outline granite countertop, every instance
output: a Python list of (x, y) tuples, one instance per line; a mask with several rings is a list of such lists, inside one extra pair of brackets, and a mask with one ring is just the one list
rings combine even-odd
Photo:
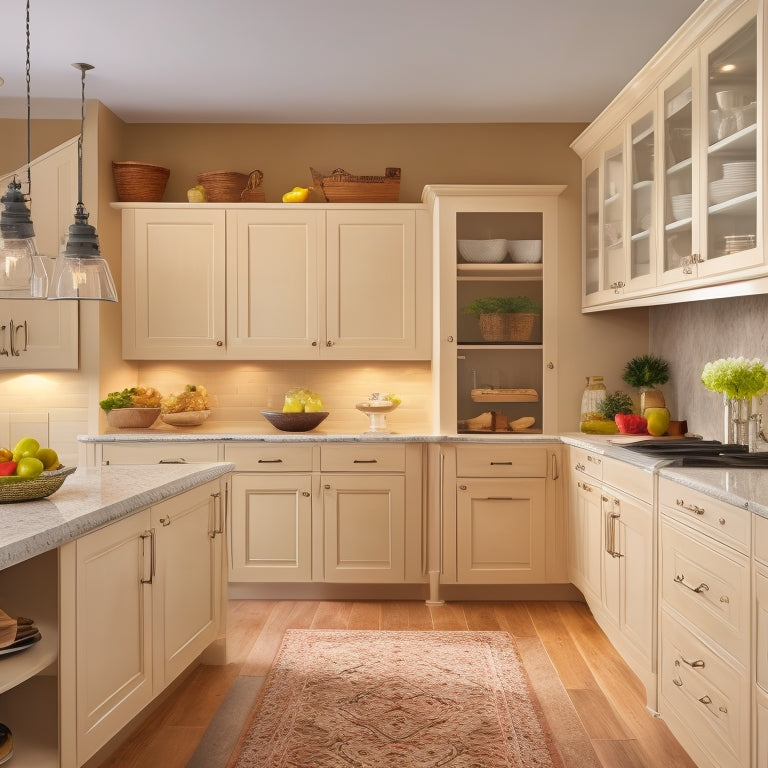
[(109, 523), (228, 473), (234, 469), (233, 463), (222, 462), (206, 464), (179, 464), (85, 467), (80, 467), (66, 479), (62, 487), (49, 497), (35, 501), (0, 504), (0, 569), (7, 567), (54, 548)]

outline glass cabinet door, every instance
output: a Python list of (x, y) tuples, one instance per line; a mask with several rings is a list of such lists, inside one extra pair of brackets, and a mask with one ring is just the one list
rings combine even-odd
[(694, 214), (698, 200), (697, 177), (697, 160), (692, 150), (695, 145), (694, 138), (695, 94), (694, 71), (692, 63), (684, 67), (682, 72), (674, 74), (667, 85), (661, 88), (661, 107), (663, 118), (663, 230), (660, 278), (662, 282), (671, 282), (696, 276), (698, 238)]
[(705, 242), (702, 250), (704, 258), (699, 267), (699, 276), (714, 274), (762, 263), (758, 240), (758, 118), (761, 108), (757, 72), (757, 21), (748, 7), (743, 14), (739, 14), (703, 49), (702, 62), (707, 78), (707, 117), (705, 177), (703, 181), (706, 198), (706, 217)]
[(600, 291), (600, 213), (599, 168), (594, 168), (585, 176), (584, 197), (585, 202), (584, 209), (585, 220), (584, 247), (584, 287), (584, 297), (587, 302)]
[(618, 142), (605, 150), (603, 164), (603, 262), (602, 287), (620, 294), (626, 283), (624, 226), (625, 204), (625, 174), (623, 132)]
[(628, 284), (629, 290), (635, 290), (655, 285), (655, 255), (656, 251), (654, 237), (655, 195), (655, 113), (652, 107), (639, 109), (639, 116), (631, 120), (629, 126), (629, 146), (631, 154), (631, 179), (629, 212), (630, 220), (630, 230)]

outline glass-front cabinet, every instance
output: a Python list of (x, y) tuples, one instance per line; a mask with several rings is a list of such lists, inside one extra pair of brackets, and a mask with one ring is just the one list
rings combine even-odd
[[(583, 309), (658, 302), (658, 298), (644, 303), (644, 297), (722, 286), (738, 280), (766, 277), (768, 265), (763, 246), (765, 219), (762, 201), (767, 169), (763, 115), (768, 58), (765, 54), (766, 0), (705, 2), (673, 38), (572, 145), (582, 158), (583, 197)], [(716, 295), (735, 295), (738, 291), (723, 286)]]
[(564, 186), (503, 186), (437, 185), (425, 187), (424, 200), (431, 207), (435, 224), (435, 293), (438, 298), (433, 336), (434, 428), (439, 433), (542, 433), (556, 430), (555, 357), (557, 307), (554, 299), (557, 270), (557, 198)]

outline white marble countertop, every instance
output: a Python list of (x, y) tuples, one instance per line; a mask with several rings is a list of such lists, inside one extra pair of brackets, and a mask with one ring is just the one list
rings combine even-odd
[(85, 467), (80, 467), (66, 479), (60, 489), (47, 498), (34, 501), (0, 504), (0, 569), (45, 552), (102, 526), (233, 471), (233, 463), (221, 462), (206, 464), (179, 464)]

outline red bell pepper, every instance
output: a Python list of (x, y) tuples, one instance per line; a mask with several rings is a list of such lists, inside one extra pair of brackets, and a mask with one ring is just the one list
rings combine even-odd
[(0, 462), (0, 476), (9, 476), (14, 474), (17, 466), (17, 462), (13, 461), (7, 461), (3, 462)]

